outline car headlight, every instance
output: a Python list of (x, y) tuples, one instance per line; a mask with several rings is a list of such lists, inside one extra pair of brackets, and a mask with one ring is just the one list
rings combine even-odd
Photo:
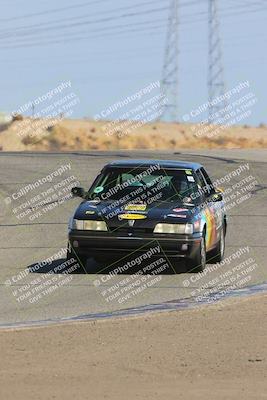
[(163, 223), (159, 223), (155, 226), (154, 231), (154, 233), (174, 234), (192, 234), (194, 230), (193, 225), (193, 224), (186, 223), (188, 224), (171, 224)]
[(108, 231), (106, 223), (104, 221), (88, 220), (81, 220), (73, 219), (72, 228), (72, 229), (77, 230), (82, 230), (101, 231)]

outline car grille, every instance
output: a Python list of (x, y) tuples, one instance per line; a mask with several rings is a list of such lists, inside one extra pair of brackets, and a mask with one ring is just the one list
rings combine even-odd
[(126, 235), (131, 234), (134, 236), (137, 236), (145, 234), (153, 233), (153, 231), (151, 228), (127, 227), (122, 227), (110, 226), (109, 228), (111, 233), (122, 235)]

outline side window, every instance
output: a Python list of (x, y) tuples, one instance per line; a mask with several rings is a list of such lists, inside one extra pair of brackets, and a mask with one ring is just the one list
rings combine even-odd
[(204, 168), (203, 167), (199, 170), (201, 170), (201, 172), (203, 175), (206, 181), (209, 186), (210, 190), (210, 193), (215, 193), (215, 190), (211, 180), (209, 177), (209, 176)]
[(197, 169), (196, 174), (198, 178), (198, 183), (200, 186), (202, 194), (206, 197), (208, 197), (210, 194), (210, 190), (209, 186), (204, 177), (201, 171), (202, 170), (198, 170)]

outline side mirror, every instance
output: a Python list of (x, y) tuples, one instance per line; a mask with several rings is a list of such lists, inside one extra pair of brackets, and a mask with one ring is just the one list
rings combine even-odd
[(71, 190), (72, 195), (75, 197), (79, 197), (84, 198), (86, 193), (84, 189), (81, 187), (73, 187)]
[(216, 193), (211, 196), (211, 201), (214, 202), (218, 202), (223, 200), (223, 198), (222, 193)]
[(216, 187), (215, 189), (217, 194), (218, 192), (222, 193), (224, 192), (224, 188), (222, 187)]

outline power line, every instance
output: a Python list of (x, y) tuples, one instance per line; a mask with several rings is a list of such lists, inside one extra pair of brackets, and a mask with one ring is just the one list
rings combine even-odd
[[(113, 33), (114, 29), (124, 28), (128, 28), (134, 26), (141, 26), (143, 25), (148, 26), (157, 22), (161, 22), (161, 26), (166, 26), (166, 22), (165, 21), (164, 23), (162, 18), (157, 18), (159, 19), (140, 21), (142, 22), (129, 23), (116, 25), (106, 26), (106, 27), (89, 30), (77, 31), (74, 33), (64, 33), (57, 35), (57, 39), (61, 38), (61, 37), (65, 39), (71, 38), (75, 38), (75, 35), (78, 35), (92, 33), (96, 33), (101, 32), (110, 31), (110, 33)], [(14, 43), (11, 38), (11, 44), (15, 43), (16, 44), (25, 44), (30, 43), (26, 40), (28, 40), (32, 41), (32, 38), (22, 38), (22, 41), (18, 40), (17, 39)], [(8, 45), (8, 41), (4, 40), (5, 45), (7, 43)], [(87, 35), (83, 37), (86, 38), (91, 37)], [(48, 36), (47, 34), (45, 39), (48, 38), (49, 40), (49, 34)], [(79, 40), (82, 36), (77, 36)], [(54, 34), (52, 34), (52, 38), (54, 38)], [(0, 41), (3, 40), (0, 37)]]
[(101, 2), (107, 2), (112, 0), (94, 0), (84, 3), (82, 3), (71, 6), (67, 6), (59, 8), (47, 10), (41, 12), (37, 12), (23, 15), (15, 17), (3, 18), (0, 19), (0, 22), (8, 22), (17, 20), (30, 18), (38, 16), (53, 14), (60, 12), (64, 12), (67, 10), (80, 8), (89, 6), (94, 4), (98, 4)]
[[(266, 11), (267, 7), (259, 8), (250, 10), (249, 8), (248, 10), (248, 6), (242, 6), (238, 7), (234, 6), (234, 7), (223, 8), (219, 15), (222, 17), (230, 17), (238, 15), (238, 16), (243, 15), (249, 14), (257, 12)], [(208, 20), (205, 18), (199, 18), (201, 19), (189, 20), (182, 20), (184, 21), (180, 23), (182, 24), (186, 24), (198, 22), (205, 22)], [(199, 13), (185, 15), (188, 17), (197, 16), (201, 15), (208, 16), (208, 12), (197, 12)], [(235, 11), (239, 11), (241, 7), (241, 9), (245, 8), (245, 10), (238, 13), (236, 12), (224, 13), (223, 11), (228, 11), (229, 9)], [(252, 7), (255, 7), (255, 4), (251, 4)]]
[[(7, 49), (33, 47), (37, 46), (51, 44), (64, 43), (67, 41), (63, 40), (50, 40), (52, 41), (44, 42), (43, 41), (28, 43), (30, 42), (23, 42), (22, 41), (21, 46), (14, 45), (16, 46), (3, 46), (0, 48), (4, 49)], [(108, 35), (104, 35), (90, 36), (92, 35), (74, 37), (70, 32), (70, 39), (69, 41), (69, 36), (67, 36), (67, 34), (62, 35), (63, 39), (68, 39), (68, 41), (74, 42), (72, 41), (82, 40), (90, 38), (98, 38), (105, 37)], [(199, 20), (191, 21), (191, 24), (192, 23), (199, 22), (203, 22), (208, 21), (205, 19), (201, 19)], [(180, 25), (188, 25), (189, 21), (182, 21), (181, 20)], [(126, 31), (126, 33), (131, 32), (139, 32), (135, 30), (130, 30), (132, 31)], [(112, 25), (111, 28), (111, 34), (113, 34), (112, 29)], [(251, 14), (251, 10), (250, 12), (246, 13), (247, 14)], [(18, 43), (17, 39), (14, 43)], [(125, 31), (120, 32), (123, 34), (124, 32)], [(258, 11), (260, 10), (256, 10), (254, 11)], [(5, 42), (6, 44), (6, 39)]]
[[(137, 7), (141, 7), (152, 4), (155, 5), (155, 0), (148, 1), (129, 6), (112, 9), (104, 11), (100, 11), (95, 13), (90, 13), (89, 15), (85, 15), (60, 19), (48, 22), (41, 22), (37, 24), (20, 26), (11, 30), (0, 30), (0, 34), (2, 33), (3, 38), (10, 35), (16, 37), (18, 32), (22, 36), (27, 36), (36, 33), (44, 31), (45, 30), (39, 27), (46, 27), (51, 30), (61, 28), (59, 29), (70, 28), (77, 26), (75, 25), (64, 25), (58, 26), (53, 24), (63, 22), (74, 21), (78, 20), (77, 24), (78, 26), (84, 23), (84, 24), (95, 23), (95, 20), (83, 21), (83, 19), (94, 16), (101, 15), (107, 15), (118, 12), (133, 9)], [(186, 7), (199, 4), (199, 0), (195, 0), (182, 4), (182, 7)], [(154, 10), (146, 10), (132, 15), (133, 16), (144, 13), (154, 12)], [(127, 15), (123, 15), (124, 18), (132, 16), (131, 14)], [(100, 22), (107, 21), (108, 19), (101, 19)], [(116, 17), (110, 17), (110, 21), (111, 20)], [(160, 0), (160, 4), (162, 4), (162, 0)], [(166, 11), (168, 8), (166, 5)], [(31, 29), (32, 28), (38, 28), (36, 29)], [(162, 9), (158, 10), (161, 11)]]
[[(34, 24), (29, 25), (25, 25), (14, 28), (0, 30), (0, 33), (7, 35), (16, 36), (17, 33), (27, 35), (36, 32), (41, 32), (48, 29), (52, 30), (53, 29), (57, 30), (60, 29), (78, 26), (84, 24), (96, 23), (94, 22), (98, 20), (87, 19), (96, 16), (101, 16), (106, 15), (110, 17), (101, 18), (99, 21), (101, 22), (116, 19), (116, 16), (109, 16), (112, 14), (124, 11), (141, 8), (148, 5), (162, 5), (162, 0), (161, 0), (159, 4), (154, 0), (149, 0), (149, 1), (138, 3), (133, 5), (110, 9), (108, 10), (104, 10), (92, 13), (86, 15), (82, 15), (73, 17), (63, 18), (47, 22), (42, 22)], [(125, 18), (137, 15), (141, 15), (143, 13), (148, 13), (155, 10), (155, 8), (151, 10), (142, 10), (138, 12), (134, 13), (123, 14), (121, 17)], [(65, 23), (68, 22), (68, 25), (58, 25), (58, 23)], [(69, 22), (78, 21), (70, 25)], [(162, 8), (159, 9), (161, 12)], [(168, 8), (166, 5), (166, 9)]]
[[(78, 4), (72, 6), (68, 6), (60, 8), (47, 10), (40, 12), (33, 13), (15, 17), (5, 18), (0, 19), (0, 22), (6, 22), (28, 18), (45, 15), (54, 14), (60, 12), (64, 12), (70, 9), (75, 9), (88, 6), (94, 4), (98, 4), (104, 2), (108, 2), (112, 0), (94, 0), (94, 1)], [(187, 7), (193, 5), (198, 5), (200, 0), (195, 0), (191, 1), (185, 0), (186, 2), (181, 4), (182, 7)], [(92, 14), (86, 16), (83, 15), (77, 17), (67, 18), (63, 21), (91, 16)], [(140, 5), (155, 4), (155, 0), (151, 1), (143, 2)], [(122, 7), (119, 9), (129, 9), (138, 6), (138, 4), (133, 6)], [(15, 29), (24, 29), (28, 28), (28, 26), (22, 26)], [(104, 11), (100, 11), (97, 15), (107, 13)], [(62, 18), (61, 20), (55, 20), (50, 22), (62, 22)], [(109, 10), (106, 12), (116, 12), (116, 8), (115, 10)], [(41, 26), (37, 24), (33, 26)], [(159, 1), (162, 3), (162, 0)], [(206, 0), (201, 0), (204, 1)], [(50, 23), (45, 23), (48, 24)]]
[(64, 43), (68, 44), (68, 43), (87, 39), (90, 38), (90, 39), (106, 37), (111, 38), (118, 35), (121, 37), (122, 34), (127, 33), (133, 33), (154, 32), (161, 28), (165, 31), (165, 24), (161, 24), (163, 25), (160, 25), (149, 27), (149, 29), (145, 28), (141, 29), (140, 28), (134, 29), (128, 29), (116, 32), (113, 32), (104, 34), (85, 36), (78, 37), (74, 38), (70, 38), (59, 40), (53, 40), (45, 42), (35, 42), (27, 44), (18, 45), (10, 46), (4, 46), (0, 47), (0, 49), (12, 49), (21, 48), (34, 47), (42, 45), (56, 44), (60, 43)]
[[(111, 22), (114, 20), (123, 18), (130, 17), (137, 15), (148, 14), (151, 12), (155, 12), (162, 11), (162, 9), (155, 9), (151, 10), (146, 10), (144, 13), (143, 11), (135, 13), (125, 14), (118, 16), (105, 18), (103, 19), (87, 21), (80, 23), (69, 25), (63, 26), (59, 26), (51, 27), (49, 31), (51, 34), (53, 30), (57, 30), (59, 29), (61, 30), (67, 28), (72, 28), (81, 25), (94, 24), (106, 22)], [(28, 31), (20, 33), (20, 37), (26, 36), (24, 37), (26, 37), (35, 34), (35, 35), (43, 32), (46, 29), (40, 29), (42, 30), (37, 31), (39, 30)], [(182, 21), (181, 24), (185, 24), (197, 22), (201, 21), (205, 21), (205, 19), (198, 19), (200, 20), (195, 20), (191, 21), (187, 20)], [(191, 16), (204, 15), (202, 14), (206, 15), (206, 13), (200, 12), (196, 13), (198, 14), (191, 14)], [(196, 1), (192, 1), (194, 2), (183, 4), (183, 6), (192, 4), (196, 4)], [(234, 7), (230, 7), (222, 10), (235, 9), (240, 9), (235, 7)], [(7, 34), (5, 35), (0, 36), (0, 40), (5, 38)], [(13, 32), (14, 37), (14, 41), (16, 38), (16, 32)], [(117, 12), (118, 10), (125, 9), (126, 8), (119, 8), (121, 9), (113, 10)], [(152, 2), (148, 2), (146, 3), (141, 3), (143, 4), (147, 4)], [(261, 11), (258, 9), (254, 10), (252, 11)], [(12, 40), (12, 38), (9, 39)], [(154, 0), (153, 3), (154, 5)], [(140, 3), (139, 6), (141, 5)], [(128, 8), (127, 6), (126, 9)], [(228, 15), (230, 14), (225, 14)]]
[[(30, 42), (23, 42), (22, 41), (21, 46), (14, 45), (16, 46), (3, 46), (0, 48), (5, 49), (31, 47), (50, 44), (64, 43), (66, 41), (64, 40), (59, 40), (54, 40), (49, 41), (45, 42), (43, 41), (28, 43)], [(104, 35), (90, 36), (92, 35), (74, 37), (72, 33), (69, 40), (69, 37), (65, 34), (61, 36), (65, 39), (67, 39), (72, 42), (78, 40), (82, 40), (90, 38), (98, 38), (105, 37), (108, 35)], [(180, 25), (188, 24), (190, 22), (184, 21), (180, 21)], [(202, 19), (200, 20), (196, 21), (191, 21), (191, 23), (196, 22), (203, 21), (204, 23), (207, 19)], [(132, 30), (130, 31), (126, 31), (126, 33), (129, 32), (137, 32), (136, 30)], [(113, 34), (112, 29), (112, 25), (111, 28), (111, 34)], [(124, 32), (125, 31), (120, 32), (123, 34)], [(15, 43), (19, 42), (17, 41), (17, 39)], [(96, 22), (100, 22), (99, 20)], [(257, 10), (256, 10), (254, 11), (259, 11)]]
[[(158, 8), (154, 8), (149, 10), (126, 13), (124, 13), (115, 16), (102, 18), (94, 20), (90, 20), (64, 25), (58, 25), (54, 27), (49, 27), (50, 30), (55, 30), (53, 31), (61, 30), (65, 28), (71, 28), (79, 26), (85, 26), (91, 24), (101, 24), (104, 22), (108, 22), (127, 18), (131, 18), (135, 16), (151, 14), (161, 12), (168, 9), (168, 7), (162, 7)], [(7, 32), (5, 35), (1, 34), (0, 38), (5, 38), (8, 36), (17, 36), (17, 32), (10, 32), (13, 34), (9, 35)], [(21, 33), (18, 35), (25, 36), (35, 32), (36, 30), (31, 31), (33, 32), (28, 31), (21, 34)], [(38, 32), (47, 32), (47, 28), (39, 28), (41, 29), (37, 29), (37, 33)]]

